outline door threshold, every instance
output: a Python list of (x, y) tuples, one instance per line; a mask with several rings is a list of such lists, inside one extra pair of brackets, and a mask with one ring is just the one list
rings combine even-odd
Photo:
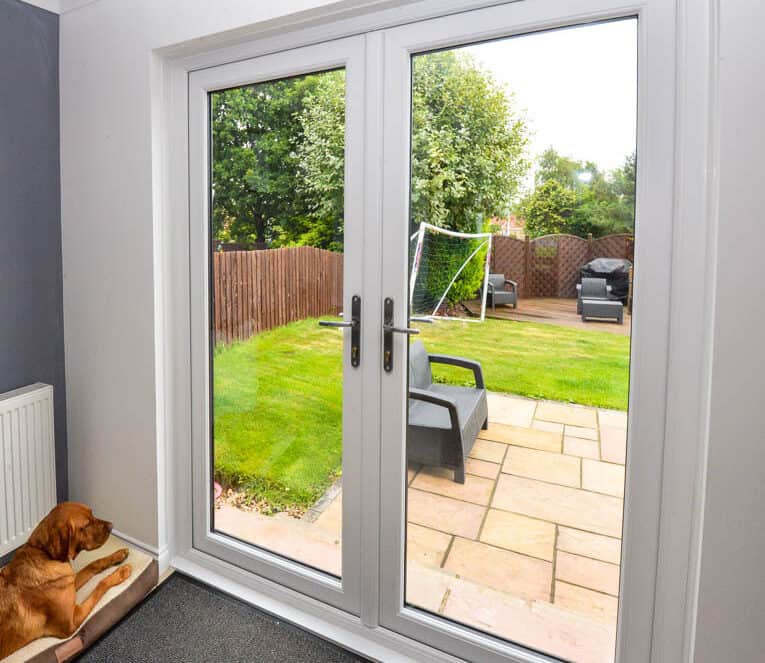
[(389, 662), (420, 661), (424, 663), (457, 663), (460, 659), (379, 626), (373, 627), (364, 625), (358, 617), (323, 603), (241, 569), (194, 549), (172, 559), (171, 566), (175, 569), (268, 613), (348, 650), (372, 660)]

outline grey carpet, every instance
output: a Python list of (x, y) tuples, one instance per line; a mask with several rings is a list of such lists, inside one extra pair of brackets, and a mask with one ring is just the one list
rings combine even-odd
[(326, 641), (181, 574), (175, 573), (169, 578), (102, 639), (78, 659), (78, 663), (112, 662), (117, 663), (204, 663), (221, 661), (226, 663), (315, 662), (347, 663), (365, 660)]

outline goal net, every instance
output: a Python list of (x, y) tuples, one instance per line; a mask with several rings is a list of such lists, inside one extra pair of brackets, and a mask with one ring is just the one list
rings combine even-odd
[(422, 222), (418, 231), (411, 236), (410, 311), (411, 315), (435, 316), (446, 318), (457, 318), (462, 304), (469, 301), (480, 308), (480, 321), (485, 318), (487, 284), (492, 240), (491, 233), (463, 233), (444, 229)]

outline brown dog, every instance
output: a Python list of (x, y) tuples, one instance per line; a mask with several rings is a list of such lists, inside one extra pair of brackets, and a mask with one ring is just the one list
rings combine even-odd
[(95, 518), (90, 508), (83, 504), (69, 502), (58, 505), (48, 514), (32, 533), (27, 543), (18, 550), (13, 559), (0, 573), (0, 660), (36, 639), (47, 636), (66, 638), (74, 634), (108, 589), (121, 583), (131, 575), (131, 565), (124, 565), (99, 582), (92, 594), (79, 606), (76, 601), (76, 591), (97, 574), (125, 560), (129, 550), (122, 549), (105, 558), (94, 561), (75, 574), (70, 563), (81, 550), (93, 550), (104, 544), (109, 537), (112, 527), (110, 522)]

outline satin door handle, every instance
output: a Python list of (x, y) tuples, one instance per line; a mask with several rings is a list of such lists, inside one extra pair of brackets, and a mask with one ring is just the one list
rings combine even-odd
[(384, 325), (383, 327), (384, 333), (400, 333), (410, 335), (416, 335), (420, 333), (420, 330), (413, 328), (407, 328), (409, 327), (402, 328), (396, 327), (392, 325)]
[(351, 303), (351, 321), (319, 321), (318, 326), (332, 328), (351, 328), (351, 363), (352, 367), (356, 368), (360, 365), (361, 315), (361, 298), (357, 295), (353, 295)]
[[(384, 299), (383, 322), (383, 367), (386, 373), (393, 371), (393, 334), (398, 333), (410, 336), (419, 334), (420, 330), (409, 327), (397, 327), (394, 323), (394, 303), (392, 298), (389, 297)], [(410, 321), (425, 322), (432, 322), (431, 320), (414, 318), (410, 318)]]
[(355, 321), (346, 322), (332, 321), (327, 321), (321, 320), (318, 324), (323, 327), (340, 328), (350, 328), (355, 327), (358, 323)]

